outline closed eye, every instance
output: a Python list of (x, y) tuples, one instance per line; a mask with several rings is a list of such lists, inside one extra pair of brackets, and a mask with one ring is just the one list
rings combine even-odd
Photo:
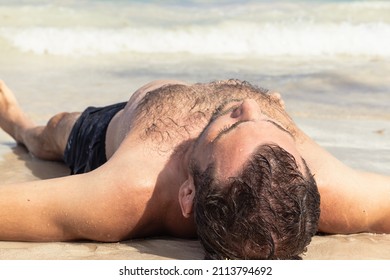
[(223, 127), (223, 128), (218, 131), (218, 135), (229, 130), (232, 126), (234, 124), (230, 125), (227, 125)]

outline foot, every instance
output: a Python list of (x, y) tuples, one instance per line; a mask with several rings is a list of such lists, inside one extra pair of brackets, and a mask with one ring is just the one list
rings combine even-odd
[(23, 144), (23, 131), (34, 126), (34, 123), (30, 120), (27, 117), (21, 109), (12, 91), (8, 88), (4, 82), (0, 80), (0, 127), (18, 142)]

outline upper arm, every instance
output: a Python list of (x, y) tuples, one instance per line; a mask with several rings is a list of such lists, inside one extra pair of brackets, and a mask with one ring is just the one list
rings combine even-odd
[(297, 143), (298, 149), (308, 165), (317, 183), (321, 198), (321, 210), (319, 226), (319, 231), (330, 233), (384, 232), (390, 234), (390, 177), (377, 174), (369, 173), (358, 171), (347, 166), (321, 147), (310, 138), (300, 131)]
[(378, 174), (368, 173), (352, 170), (348, 173), (341, 173), (339, 181), (334, 184), (320, 188), (321, 198), (321, 213), (319, 229), (324, 232), (333, 233), (354, 233), (363, 232), (390, 233), (390, 177), (383, 176)]
[(131, 211), (126, 200), (129, 193), (125, 188), (110, 181), (103, 181), (97, 176), (84, 174), (25, 183), (19, 183), (0, 187), (0, 240), (41, 241), (60, 241), (80, 239), (89, 239), (101, 241), (116, 241), (125, 237), (134, 226), (132, 219), (126, 219)]
[(343, 234), (350, 233), (354, 233), (368, 231), (368, 215), (369, 209), (367, 208), (366, 191), (357, 184), (354, 177), (347, 177), (353, 175), (347, 173), (345, 177), (339, 176), (339, 179), (326, 185), (319, 185), (319, 189), (321, 197), (321, 212), (319, 224), (319, 231), (329, 233), (339, 233)]
[(57, 225), (62, 228), (62, 231), (67, 234), (73, 239), (86, 239), (100, 241), (119, 241), (129, 237), (136, 226), (141, 211), (137, 211), (137, 205), (133, 203), (132, 197), (136, 191), (130, 188), (127, 184), (116, 179), (115, 176), (108, 177), (96, 170), (92, 172), (78, 176), (83, 180), (78, 183), (80, 188), (75, 190), (70, 197), (61, 200), (62, 212), (55, 217)]

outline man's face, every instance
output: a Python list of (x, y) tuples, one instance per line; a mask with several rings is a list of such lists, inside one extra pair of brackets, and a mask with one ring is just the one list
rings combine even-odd
[(258, 146), (266, 144), (276, 144), (294, 156), (299, 168), (303, 174), (305, 169), (303, 162), (296, 147), (292, 135), (276, 121), (263, 114), (256, 101), (251, 99), (233, 100), (227, 102), (217, 109), (210, 121), (198, 138), (194, 148), (193, 159), (203, 171), (209, 164), (214, 162), (217, 178), (225, 178), (236, 175), (236, 174)]

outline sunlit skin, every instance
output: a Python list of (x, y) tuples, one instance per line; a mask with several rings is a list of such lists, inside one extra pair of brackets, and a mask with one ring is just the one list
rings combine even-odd
[[(175, 136), (166, 141), (156, 142), (152, 138), (144, 138), (150, 113), (143, 118), (137, 118), (137, 107), (150, 91), (169, 85), (182, 85), (186, 90), (191, 86), (179, 81), (155, 81), (142, 87), (133, 94), (124, 109), (118, 112), (109, 124), (105, 140), (107, 162), (102, 166), (88, 173), (51, 179), (0, 186), (0, 240), (39, 241), (60, 241), (85, 239), (109, 242), (147, 236), (166, 235), (181, 237), (196, 237), (196, 231), (193, 214), (195, 188), (189, 166), (194, 159), (204, 167), (214, 160), (220, 178), (234, 175), (257, 147), (263, 144), (276, 144), (292, 154), (302, 172), (304, 159), (316, 181), (321, 195), (321, 213), (318, 230), (329, 233), (346, 233), (367, 232), (390, 233), (390, 177), (355, 170), (347, 166), (333, 156), (297, 127), (285, 110), (280, 95), (273, 93), (266, 98), (244, 99), (228, 100), (216, 112), (212, 119), (212, 110), (200, 112), (186, 123), (180, 123), (197, 103), (195, 99), (188, 103), (181, 98), (172, 97), (174, 103), (167, 106), (164, 115), (155, 115), (156, 119), (178, 124), (168, 131), (169, 125), (163, 131)], [(37, 157), (48, 160), (61, 160), (71, 130), (80, 113), (58, 113), (44, 126), (37, 125), (24, 114), (13, 93), (4, 83), (0, 80), (0, 127)], [(214, 100), (210, 107), (214, 108), (222, 104), (221, 97), (218, 102)], [(203, 110), (204, 103), (195, 110)], [(155, 104), (163, 105), (158, 98)]]
[(250, 99), (246, 99), (241, 101), (231, 101), (224, 106), (216, 117), (206, 128), (200, 136), (197, 142), (194, 161), (195, 159), (203, 170), (211, 163), (215, 162), (217, 176), (221, 177), (227, 177), (234, 176), (242, 167), (249, 157), (258, 146), (265, 144), (274, 144), (278, 145), (294, 156), (299, 167), (302, 173), (306, 172), (303, 166), (302, 159), (297, 149), (292, 135), (284, 128), (274, 120), (263, 114), (259, 106), (255, 100)]

